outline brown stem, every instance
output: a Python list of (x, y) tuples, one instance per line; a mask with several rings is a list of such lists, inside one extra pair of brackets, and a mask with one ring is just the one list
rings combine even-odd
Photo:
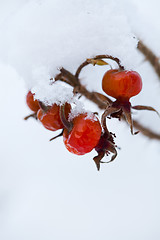
[(60, 134), (57, 135), (49, 140), (50, 141), (52, 141), (62, 136), (63, 136), (64, 129), (63, 129)]
[[(114, 57), (110, 55), (99, 55), (95, 56), (94, 58), (92, 58), (93, 60), (104, 59), (110, 59), (116, 62), (117, 62), (118, 65), (121, 70), (124, 70), (124, 66), (122, 64), (121, 66), (121, 61), (116, 57)], [(90, 64), (91, 64), (91, 62), (87, 60), (85, 60), (78, 68), (75, 74), (75, 76), (78, 80), (81, 71), (84, 67)]]
[(155, 55), (151, 49), (147, 46), (140, 40), (138, 43), (138, 46), (137, 46), (139, 50), (146, 58), (151, 64), (155, 70), (159, 77), (160, 77), (160, 58)]
[(69, 133), (71, 131), (73, 127), (73, 123), (68, 121), (66, 118), (65, 114), (65, 110), (66, 104), (65, 104), (61, 106), (60, 107), (60, 117), (62, 122), (64, 126), (68, 131)]
[(68, 78), (73, 87), (75, 87), (79, 86), (79, 81), (77, 77), (76, 77), (68, 71), (66, 69), (62, 68), (61, 67), (60, 71), (63, 77), (67, 79), (68, 81)]
[(67, 82), (68, 84), (75, 88), (76, 88), (76, 92), (77, 92), (83, 95), (89, 100), (93, 102), (98, 105), (99, 108), (101, 109), (105, 109), (107, 105), (107, 103), (103, 102), (98, 99), (96, 95), (98, 93), (88, 91), (86, 88), (79, 83), (76, 83), (77, 79), (75, 76), (63, 68), (63, 77), (61, 73), (61, 76), (60, 74), (55, 77), (56, 81), (58, 80), (65, 82), (66, 82), (66, 81), (64, 81), (64, 77), (66, 79), (67, 77)]

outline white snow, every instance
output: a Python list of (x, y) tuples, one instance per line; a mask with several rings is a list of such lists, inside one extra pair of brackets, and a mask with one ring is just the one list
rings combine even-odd
[[(119, 1), (101, 0), (97, 1), (85, 0), (80, 0), (76, 1), (70, 0), (47, 0), (43, 1), (28, 1), (0, 26), (1, 36), (0, 55), (0, 59), (15, 68), (25, 81), (28, 89), (32, 88), (37, 89), (36, 97), (45, 99), (49, 102), (51, 101), (49, 86), (43, 88), (44, 82), (47, 86), (50, 78), (55, 76), (58, 72), (58, 68), (62, 66), (74, 73), (78, 67), (86, 58), (90, 58), (96, 55), (103, 54), (108, 54), (119, 58), (124, 66), (128, 69), (132, 68), (139, 63), (138, 55), (136, 50), (137, 40), (131, 30), (126, 17), (120, 9), (120, 5)], [(90, 80), (85, 83), (89, 86)], [(92, 81), (92, 88), (95, 86)], [(65, 91), (63, 95), (65, 99)], [(61, 102), (61, 96), (59, 94)]]
[[(36, 86), (32, 88), (32, 92), (35, 93), (35, 98), (41, 100), (45, 105), (49, 105), (50, 106), (54, 103), (56, 103), (58, 105), (64, 104), (66, 102), (70, 103), (74, 102), (74, 99), (73, 92), (72, 88), (68, 86), (64, 86), (64, 84), (60, 82), (55, 82), (51, 84), (47, 83), (46, 85), (47, 81), (45, 82), (41, 82), (41, 83), (36, 85)], [(44, 92), (48, 94), (46, 95), (44, 95)]]
[(70, 113), (69, 116), (68, 120), (71, 121), (76, 117), (80, 115), (81, 114), (86, 114), (86, 115), (85, 119), (89, 119), (94, 121), (98, 121), (98, 120), (95, 114), (89, 110), (86, 110), (83, 103), (79, 101), (76, 101), (75, 104), (76, 105), (72, 108)]
[(68, 120), (71, 121), (80, 114), (82, 114), (86, 113), (86, 111), (84, 105), (82, 101), (78, 101), (78, 98), (77, 100), (73, 106), (69, 115), (69, 116)]

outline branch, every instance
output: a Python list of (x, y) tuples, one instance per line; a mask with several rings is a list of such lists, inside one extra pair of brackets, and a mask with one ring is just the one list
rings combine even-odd
[(84, 96), (89, 100), (93, 102), (101, 109), (105, 109), (107, 105), (107, 103), (100, 101), (97, 97), (95, 92), (91, 92), (86, 89), (85, 87), (80, 84), (78, 79), (72, 74), (65, 69), (63, 67), (61, 70), (60, 68), (61, 74), (59, 74), (55, 77), (55, 81), (60, 80), (67, 83), (73, 87), (74, 88), (74, 92), (77, 92)]
[[(110, 59), (116, 62), (117, 62), (117, 63), (119, 67), (119, 69), (124, 70), (124, 66), (122, 65), (121, 64), (120, 58), (119, 60), (117, 57), (114, 57), (110, 55), (98, 55), (93, 58), (92, 59), (92, 60), (105, 59)], [(78, 78), (79, 78), (80, 73), (83, 68), (88, 65), (92, 63), (87, 59), (87, 60), (82, 63), (78, 68), (75, 74), (75, 77)]]
[(139, 123), (139, 122), (134, 120), (133, 123), (134, 127), (139, 130), (142, 134), (151, 139), (153, 139), (160, 140), (160, 134), (154, 132), (146, 127), (145, 127)]
[[(59, 80), (63, 81), (67, 83), (73, 87), (76, 91), (84, 96), (89, 100), (93, 102), (101, 109), (106, 109), (107, 106), (113, 102), (108, 98), (102, 94), (100, 94), (96, 92), (91, 92), (86, 89), (85, 86), (81, 85), (79, 79), (74, 75), (63, 68), (59, 70), (62, 72), (56, 76), (55, 79), (56, 81)], [(137, 121), (133, 121), (133, 123), (134, 127), (138, 130), (144, 135), (152, 139), (160, 140), (160, 134), (158, 134), (154, 132), (146, 127), (145, 127)], [(82, 69), (82, 63), (78, 69)], [(78, 71), (79, 73), (81, 72), (79, 71)], [(84, 63), (83, 66), (85, 65)], [(123, 117), (122, 119), (124, 120)]]
[(137, 45), (138, 50), (142, 53), (151, 64), (155, 70), (159, 77), (160, 77), (160, 58), (157, 57), (148, 46), (147, 46), (140, 40), (138, 43), (138, 47)]
[(33, 118), (37, 120), (37, 113), (31, 113), (31, 114), (25, 117), (24, 116), (24, 120), (28, 120), (29, 118)]

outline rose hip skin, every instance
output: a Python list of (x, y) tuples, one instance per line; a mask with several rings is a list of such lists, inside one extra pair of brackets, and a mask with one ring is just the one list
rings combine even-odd
[(137, 72), (133, 71), (127, 71), (125, 70), (121, 71), (117, 69), (113, 70), (110, 70), (105, 73), (102, 80), (102, 88), (105, 93), (117, 99), (123, 100), (124, 99), (128, 100), (132, 97), (136, 95), (141, 91), (142, 87), (142, 80), (140, 76)]
[(28, 106), (32, 111), (37, 112), (38, 111), (40, 107), (38, 102), (39, 101), (35, 99), (34, 101), (34, 93), (33, 95), (31, 91), (29, 91), (26, 97), (26, 102)]
[(99, 121), (95, 116), (94, 119), (88, 117), (87, 114), (81, 114), (73, 119), (73, 127), (71, 131), (69, 133), (67, 129), (64, 129), (63, 137), (64, 143), (69, 152), (79, 155), (83, 155), (91, 151), (97, 144), (100, 138), (102, 129)]
[[(60, 106), (56, 104), (53, 104), (49, 110), (45, 111), (41, 109), (38, 111), (37, 116), (40, 121), (46, 129), (53, 131), (64, 128), (63, 124), (60, 118)], [(71, 109), (71, 108), (70, 104), (66, 103), (65, 112), (65, 117), (68, 118), (68, 115)]]

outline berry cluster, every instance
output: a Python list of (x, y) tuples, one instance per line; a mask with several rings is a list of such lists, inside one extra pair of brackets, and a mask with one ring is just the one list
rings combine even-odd
[[(77, 116), (71, 121), (68, 121), (68, 117), (71, 110), (71, 105), (67, 103), (61, 106), (54, 104), (51, 106), (46, 106), (41, 102), (34, 99), (34, 95), (29, 91), (26, 97), (26, 102), (29, 108), (37, 114), (37, 118), (42, 124), (45, 128), (51, 131), (55, 131), (61, 129), (62, 129), (62, 133), (59, 136), (63, 135), (63, 140), (65, 145), (69, 152), (79, 155), (83, 155), (92, 151), (97, 145), (99, 141), (101, 136), (102, 128), (100, 122), (93, 112), (93, 114), (84, 113)], [(51, 139), (51, 140), (55, 139), (57, 136)]]
[[(114, 102), (108, 97), (98, 93), (90, 93), (79, 83), (79, 73), (83, 67), (89, 64), (106, 65), (107, 63), (99, 56), (92, 59), (87, 59), (78, 69), (75, 75), (62, 68), (61, 73), (54, 79), (67, 82), (69, 84), (74, 87), (74, 94), (78, 91), (86, 96), (89, 94), (91, 95), (90, 99), (95, 101), (100, 101), (103, 106), (105, 106), (105, 110), (101, 118), (101, 124), (95, 114), (81, 113), (69, 121), (69, 115), (72, 109), (71, 104), (67, 103), (60, 105), (55, 104), (46, 107), (44, 103), (34, 99), (34, 95), (29, 91), (26, 97), (27, 106), (35, 113), (29, 115), (39, 120), (46, 129), (54, 131), (62, 129), (62, 132), (51, 140), (55, 139), (56, 137), (63, 136), (64, 143), (68, 151), (77, 155), (83, 155), (90, 152), (94, 149), (97, 151), (98, 155), (93, 158), (99, 171), (100, 168), (100, 163), (103, 163), (102, 158), (110, 153), (113, 154), (109, 162), (114, 160), (117, 155), (116, 146), (114, 141), (115, 135), (107, 130), (106, 117), (111, 118), (116, 118), (125, 120), (129, 123), (132, 135), (138, 133), (138, 132), (133, 133), (133, 125), (131, 109), (156, 111), (153, 107), (139, 105), (133, 107), (130, 102), (130, 98), (139, 94), (142, 88), (142, 80), (139, 74), (134, 71), (126, 71), (122, 65), (121, 67), (119, 60), (110, 56), (106, 57), (116, 61), (119, 65), (119, 69), (111, 69), (104, 74), (102, 81), (102, 89), (107, 95), (116, 99)], [(28, 117), (24, 118), (28, 120)]]

